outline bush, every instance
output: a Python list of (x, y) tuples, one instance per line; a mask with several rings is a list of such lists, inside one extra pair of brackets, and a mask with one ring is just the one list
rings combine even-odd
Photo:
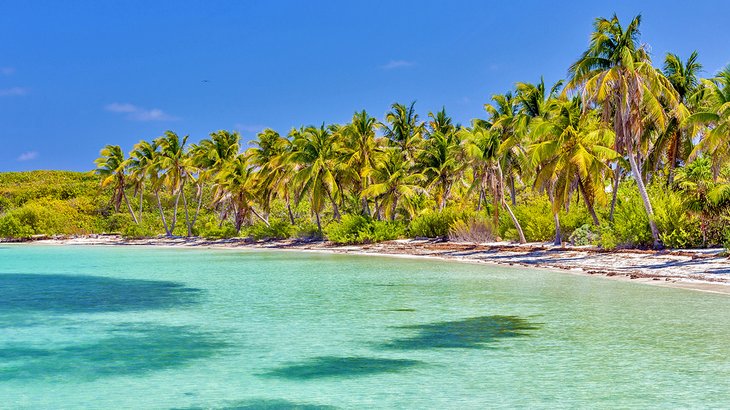
[(597, 244), (600, 239), (600, 233), (594, 232), (594, 226), (590, 224), (585, 224), (580, 227), (574, 230), (569, 237), (569, 241), (572, 245), (577, 246), (583, 246)]
[(153, 237), (157, 235), (154, 229), (147, 224), (143, 222), (139, 225), (132, 222), (132, 223), (122, 228), (122, 237), (130, 239), (141, 239), (146, 238)]
[[(513, 208), (513, 211), (522, 228), (524, 234), (527, 241), (546, 241), (554, 239), (555, 235), (555, 229), (552, 211), (552, 207), (546, 195), (535, 193), (526, 197)], [(505, 232), (505, 236), (516, 240), (517, 234), (514, 225), (506, 209), (502, 209), (500, 215), (500, 230)], [(510, 230), (514, 230), (511, 234)]]
[(24, 224), (14, 215), (4, 215), (0, 220), (0, 237), (11, 239), (23, 239), (30, 238), (34, 233), (32, 227)]
[(475, 215), (462, 219), (456, 220), (452, 225), (449, 232), (449, 239), (455, 241), (480, 243), (494, 241), (496, 238), (492, 224), (486, 217)]
[(460, 216), (459, 213), (449, 209), (445, 209), (440, 212), (434, 211), (428, 211), (418, 216), (411, 221), (409, 228), (410, 236), (417, 237), (425, 237), (430, 238), (447, 237), (452, 224)]
[(614, 216), (613, 231), (620, 245), (630, 247), (647, 247), (652, 245), (653, 241), (647, 215), (636, 185), (629, 184), (625, 184), (619, 190), (617, 198), (617, 203)]
[(221, 224), (219, 219), (213, 215), (208, 215), (205, 219), (201, 220), (197, 229), (198, 235), (207, 239), (219, 239), (236, 237), (238, 234), (233, 224), (229, 221), (225, 221)]
[(268, 226), (262, 222), (258, 222), (249, 228), (248, 233), (250, 236), (257, 240), (286, 239), (291, 236), (292, 226), (286, 221), (278, 219), (271, 219)]
[(369, 218), (359, 215), (350, 215), (343, 216), (340, 222), (332, 222), (326, 227), (325, 232), (328, 240), (340, 244), (372, 243), (396, 239), (404, 235), (405, 229), (402, 223), (386, 221), (375, 221)]
[(619, 240), (614, 231), (611, 225), (602, 225), (599, 229), (599, 236), (597, 244), (604, 249), (611, 250), (616, 249), (619, 244)]

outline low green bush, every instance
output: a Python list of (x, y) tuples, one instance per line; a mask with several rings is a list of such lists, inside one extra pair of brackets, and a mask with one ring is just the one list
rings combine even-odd
[(591, 224), (584, 224), (578, 228), (573, 231), (569, 237), (569, 241), (572, 245), (577, 246), (595, 245), (599, 242), (601, 237), (600, 232), (595, 232), (597, 227)]
[(153, 237), (157, 236), (157, 232), (151, 226), (144, 222), (137, 224), (133, 223), (133, 222), (123, 227), (121, 233), (124, 238), (133, 239), (140, 239)]
[(291, 236), (292, 228), (291, 224), (286, 221), (278, 219), (270, 219), (268, 227), (264, 222), (259, 222), (255, 224), (248, 229), (248, 234), (256, 240), (286, 239)]
[(399, 222), (385, 221), (376, 221), (361, 215), (344, 215), (339, 222), (331, 222), (325, 229), (326, 238), (334, 243), (343, 244), (372, 243), (395, 239), (404, 236), (406, 230), (404, 225)]
[(427, 211), (418, 216), (411, 221), (409, 227), (409, 234), (413, 237), (421, 237), (434, 238), (447, 237), (452, 224), (455, 220), (459, 219), (461, 213), (452, 210), (447, 208), (441, 211)]
[(449, 239), (455, 241), (480, 243), (493, 241), (497, 239), (491, 221), (486, 217), (482, 215), (472, 215), (463, 219), (459, 219), (453, 222), (449, 232)]
[(213, 215), (208, 215), (198, 222), (196, 230), (199, 236), (209, 239), (217, 239), (230, 238), (238, 236), (235, 226), (229, 221), (224, 221), (222, 224), (217, 217)]

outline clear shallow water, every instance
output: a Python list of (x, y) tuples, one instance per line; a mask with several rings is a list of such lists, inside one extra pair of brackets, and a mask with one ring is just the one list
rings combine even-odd
[(228, 250), (26, 246), (0, 246), (0, 408), (328, 408), (663, 407), (730, 407), (730, 297), (548, 272), (420, 260), (302, 253)]

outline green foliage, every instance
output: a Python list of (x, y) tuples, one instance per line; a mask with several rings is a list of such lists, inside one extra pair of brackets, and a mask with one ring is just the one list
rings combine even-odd
[(703, 245), (702, 233), (700, 229), (700, 222), (697, 216), (691, 213), (687, 212), (686, 204), (681, 193), (669, 190), (662, 190), (652, 189), (649, 193), (653, 193), (652, 200), (657, 225), (661, 233), (661, 237), (664, 244), (670, 248), (687, 248), (698, 247)]
[(292, 226), (286, 221), (278, 219), (271, 219), (268, 227), (264, 222), (259, 222), (251, 226), (248, 231), (248, 234), (256, 240), (286, 239), (290, 237), (292, 232)]
[(627, 183), (620, 187), (617, 196), (617, 202), (612, 229), (620, 245), (627, 247), (647, 247), (652, 245), (653, 239), (651, 233), (647, 214), (637, 188), (635, 184)]
[(198, 231), (198, 235), (208, 239), (219, 239), (236, 237), (237, 233), (234, 225), (229, 221), (225, 221), (221, 224), (220, 220), (213, 215), (207, 215), (199, 221), (197, 227)]
[(121, 233), (124, 238), (133, 239), (139, 239), (148, 238), (156, 236), (156, 232), (152, 227), (145, 223), (135, 224), (133, 222), (124, 226)]
[(34, 233), (32, 227), (25, 225), (16, 215), (6, 215), (0, 218), (0, 237), (12, 239), (23, 239), (30, 238)]
[(405, 229), (402, 223), (385, 221), (375, 221), (360, 215), (349, 214), (342, 217), (341, 222), (331, 222), (325, 229), (325, 234), (330, 241), (340, 244), (370, 243), (396, 239), (404, 235)]
[(619, 245), (619, 239), (616, 235), (611, 225), (607, 224), (603, 225), (599, 228), (599, 236), (598, 240), (596, 244), (604, 249), (611, 250), (616, 249)]
[(589, 224), (585, 224), (574, 230), (570, 235), (568, 240), (572, 245), (576, 246), (580, 246), (593, 245), (598, 243), (600, 238), (600, 233), (596, 233), (593, 225)]
[(426, 211), (412, 220), (409, 227), (409, 234), (413, 237), (423, 237), (432, 238), (447, 237), (454, 221), (463, 216), (463, 213), (458, 212), (448, 208), (441, 211)]
[[(532, 194), (523, 197), (513, 209), (516, 217), (522, 226), (523, 232), (527, 241), (546, 241), (554, 239), (555, 235), (555, 228), (551, 205), (546, 195), (542, 194)], [(504, 209), (500, 215), (500, 225), (502, 229), (507, 228), (513, 228), (513, 224), (511, 219)]]

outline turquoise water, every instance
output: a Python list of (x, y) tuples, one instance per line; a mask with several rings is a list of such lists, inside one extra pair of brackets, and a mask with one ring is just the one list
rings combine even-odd
[(543, 271), (394, 258), (263, 251), (14, 245), (0, 247), (0, 401), (1, 408), (426, 408), (573, 407), (596, 408), (655, 407), (730, 407), (730, 297)]

